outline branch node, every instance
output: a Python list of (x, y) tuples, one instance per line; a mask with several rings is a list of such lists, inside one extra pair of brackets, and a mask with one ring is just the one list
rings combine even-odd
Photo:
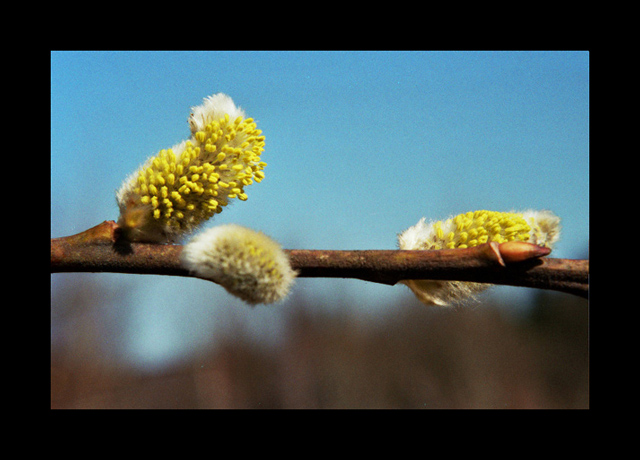
[(486, 256), (487, 254), (491, 260), (496, 260), (500, 266), (506, 266), (500, 251), (499, 244), (495, 242), (491, 242), (486, 245), (487, 250), (485, 252)]

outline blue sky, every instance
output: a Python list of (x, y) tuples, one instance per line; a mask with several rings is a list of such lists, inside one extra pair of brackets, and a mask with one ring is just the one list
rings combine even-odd
[[(563, 235), (553, 256), (579, 259), (587, 254), (589, 224), (589, 52), (137, 52), (55, 52), (51, 54), (51, 237), (65, 236), (117, 217), (115, 190), (147, 157), (188, 137), (189, 109), (216, 92), (228, 93), (256, 122), (266, 137), (266, 179), (245, 189), (250, 200), (229, 206), (206, 226), (232, 222), (263, 231), (288, 248), (317, 249), (394, 249), (397, 234), (424, 217), (438, 219), (475, 209), (505, 211), (531, 208), (552, 210), (562, 218)], [(134, 362), (167, 359), (192, 345), (195, 324), (206, 342), (207, 330), (233, 323), (268, 336), (278, 333), (279, 309), (295, 308), (295, 295), (282, 306), (249, 309), (216, 286), (195, 279), (107, 274), (52, 274), (52, 290), (62, 281), (87, 278), (129, 290), (137, 300), (127, 313), (122, 338)], [(300, 279), (295, 287), (298, 293), (330, 304), (338, 297), (388, 311), (397, 299), (406, 299), (409, 290), (352, 280)], [(496, 294), (513, 295), (513, 288), (505, 288)]]

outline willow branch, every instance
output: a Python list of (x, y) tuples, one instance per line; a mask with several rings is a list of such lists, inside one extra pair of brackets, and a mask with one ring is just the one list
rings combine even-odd
[[(294, 269), (299, 270), (299, 277), (352, 278), (390, 285), (409, 279), (430, 279), (468, 281), (556, 290), (584, 297), (588, 296), (589, 260), (559, 259), (544, 257), (551, 251), (538, 248), (527, 254), (500, 249), (496, 243), (488, 243), (471, 248), (430, 251), (388, 250), (286, 250)], [(114, 221), (107, 221), (77, 235), (51, 239), (51, 273), (68, 272), (108, 272), (196, 277), (180, 265), (181, 245), (130, 243), (120, 238), (118, 226)]]

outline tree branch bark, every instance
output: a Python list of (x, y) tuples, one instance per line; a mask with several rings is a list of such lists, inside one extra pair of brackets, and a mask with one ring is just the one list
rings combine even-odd
[[(524, 253), (521, 245), (517, 247), (488, 243), (471, 248), (430, 251), (384, 250), (286, 250), (294, 269), (299, 270), (299, 277), (353, 278), (390, 285), (409, 279), (427, 279), (468, 281), (555, 290), (588, 298), (589, 260), (557, 259), (544, 257), (551, 251), (531, 245)], [(68, 272), (108, 272), (195, 277), (180, 265), (180, 256), (183, 246), (177, 245), (130, 243), (120, 238), (118, 225), (113, 221), (106, 221), (86, 231), (72, 236), (51, 239), (51, 273)]]

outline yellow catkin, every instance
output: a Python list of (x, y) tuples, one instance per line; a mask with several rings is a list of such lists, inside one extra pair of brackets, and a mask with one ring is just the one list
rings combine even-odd
[[(265, 144), (265, 138), (253, 119), (235, 115), (232, 122), (229, 113), (220, 113), (203, 105), (197, 121), (190, 119), (193, 137), (172, 149), (161, 150), (156, 156), (149, 159), (142, 168), (125, 183), (118, 194), (122, 222), (132, 222), (122, 216), (129, 212), (136, 212), (141, 207), (146, 210), (146, 218), (135, 218), (136, 226), (130, 234), (131, 238), (140, 241), (174, 240), (182, 233), (189, 232), (221, 210), (235, 197), (244, 202), (248, 197), (243, 187), (264, 179), (265, 162), (261, 159)], [(225, 102), (228, 96), (216, 95), (210, 98)], [(234, 106), (230, 106), (232, 113), (242, 113)], [(215, 204), (211, 203), (211, 197), (216, 197)]]
[(441, 249), (446, 248), (450, 249), (471, 247), (491, 241), (499, 243), (516, 240), (525, 241), (529, 240), (531, 228), (522, 215), (517, 213), (499, 212), (482, 210), (461, 214), (444, 221), (438, 221), (433, 224), (433, 237), (430, 242), (429, 249)]
[[(514, 241), (526, 242), (551, 248), (560, 237), (560, 219), (553, 213), (549, 211), (498, 212), (482, 210), (457, 215), (448, 219), (429, 223), (423, 218), (416, 224), (398, 235), (399, 249), (412, 250), (462, 249), (472, 247), (492, 241), (503, 243)], [(463, 302), (487, 288), (490, 284), (456, 281), (416, 279), (412, 280), (402, 280), (412, 291), (421, 302), (427, 305), (447, 305)]]

